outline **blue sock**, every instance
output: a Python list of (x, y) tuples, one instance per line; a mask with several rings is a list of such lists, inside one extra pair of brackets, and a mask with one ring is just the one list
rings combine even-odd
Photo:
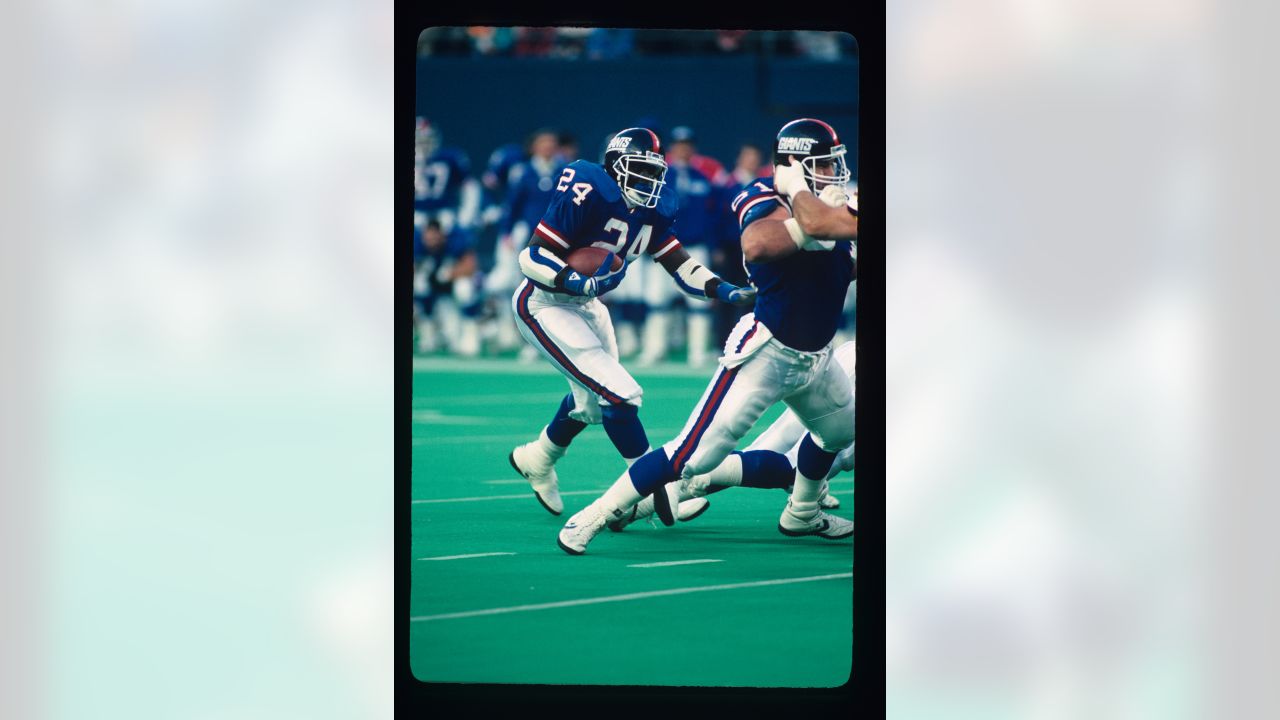
[(794, 481), (794, 470), (786, 456), (773, 451), (760, 450), (741, 453), (742, 471), (741, 487), (781, 489), (790, 486)]
[(642, 497), (648, 496), (663, 485), (676, 479), (676, 474), (663, 448), (659, 447), (634, 462), (628, 470), (628, 474), (635, 489)]
[(628, 403), (606, 405), (601, 408), (604, 428), (607, 434), (623, 458), (630, 460), (640, 457), (649, 447), (647, 436), (638, 417), (638, 408)]
[(826, 477), (833, 463), (837, 453), (828, 452), (822, 449), (814, 442), (811, 433), (806, 433), (798, 452), (797, 469), (802, 476), (815, 480), (822, 480)]
[(578, 434), (586, 427), (586, 423), (570, 418), (569, 414), (574, 407), (574, 399), (571, 393), (564, 397), (552, 421), (547, 427), (547, 435), (552, 442), (561, 447), (567, 447)]

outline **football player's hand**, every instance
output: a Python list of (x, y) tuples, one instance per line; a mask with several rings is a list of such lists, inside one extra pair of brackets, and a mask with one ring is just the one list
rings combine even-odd
[(795, 161), (795, 157), (788, 157), (788, 165), (775, 165), (774, 172), (774, 186), (777, 191), (790, 199), (797, 193), (809, 189), (805, 179), (803, 166)]
[(757, 292), (753, 286), (738, 287), (723, 281), (722, 281), (716, 285), (715, 292), (717, 297), (720, 301), (742, 307), (746, 307), (754, 305)]
[(571, 271), (565, 275), (562, 283), (564, 288), (569, 294), (588, 297), (595, 297), (598, 291), (596, 278), (585, 276), (575, 271)]
[(601, 276), (596, 276), (596, 295), (599, 296), (617, 287), (621, 282), (624, 276), (623, 272), (621, 270)]
[(849, 197), (843, 189), (836, 185), (827, 185), (821, 192), (818, 197), (822, 202), (831, 207), (838, 208), (846, 206), (849, 201)]

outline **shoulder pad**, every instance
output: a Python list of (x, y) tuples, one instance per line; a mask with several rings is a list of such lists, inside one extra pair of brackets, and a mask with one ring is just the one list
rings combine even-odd
[(615, 202), (621, 199), (621, 191), (617, 184), (605, 171), (601, 165), (580, 159), (572, 162), (567, 167), (575, 172), (571, 184), (579, 182), (588, 182), (603, 200), (609, 202)]
[(659, 215), (668, 220), (674, 219), (679, 208), (679, 202), (678, 193), (674, 192), (674, 189), (667, 186), (659, 197), (659, 202), (655, 209)]
[(730, 208), (738, 221), (740, 227), (745, 228), (751, 221), (771, 212), (773, 208), (782, 203), (781, 199), (774, 190), (772, 177), (754, 180), (732, 199)]

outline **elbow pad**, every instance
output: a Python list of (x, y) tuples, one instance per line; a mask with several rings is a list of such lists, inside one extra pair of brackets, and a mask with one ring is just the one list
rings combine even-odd
[(546, 290), (557, 291), (557, 280), (561, 274), (568, 266), (559, 258), (544, 248), (536, 245), (528, 245), (519, 255), (519, 262), (522, 273), (537, 286)]

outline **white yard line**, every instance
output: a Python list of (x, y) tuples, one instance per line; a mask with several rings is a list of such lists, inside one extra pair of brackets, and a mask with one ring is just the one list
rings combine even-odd
[(640, 568), (661, 567), (696, 564), (723, 562), (723, 560), (717, 559), (695, 559), (693, 560), (687, 560), (636, 564), (628, 565), (628, 567)]
[(409, 618), (411, 622), (453, 619), (568, 607), (602, 603), (633, 600), (654, 597), (713, 591), (738, 589), (837, 579), (852, 578), (852, 572), (824, 575), (707, 586), (678, 588), (672, 589), (545, 603), (494, 608), (434, 615), (417, 616)]
[[(504, 495), (477, 496), (473, 497), (436, 499), (420, 499), (411, 501), (413, 505), (424, 504), (462, 502), (472, 502), (490, 500), (521, 499), (527, 499), (532, 497), (532, 490), (528, 493)], [(584, 495), (592, 494), (597, 495), (603, 494), (607, 487), (594, 490), (570, 491), (560, 493), (561, 496)]]
[(492, 552), (490, 553), (484, 553), (434, 557), (418, 558), (419, 561), (434, 561), (453, 560), (497, 556), (515, 555), (517, 553), (509, 552)]
[(527, 479), (520, 478), (522, 479), (501, 479), (482, 481), (483, 484), (500, 485), (517, 484), (517, 485), (530, 483)]

